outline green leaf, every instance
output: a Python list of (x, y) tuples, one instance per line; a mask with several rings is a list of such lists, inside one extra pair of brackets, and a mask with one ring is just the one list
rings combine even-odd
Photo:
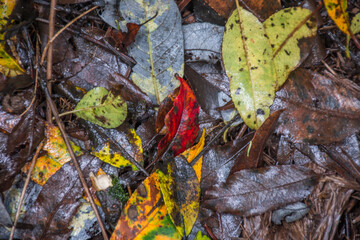
[(262, 23), (251, 13), (240, 7), (234, 11), (226, 23), (222, 46), (222, 53), (223, 61), (226, 73), (230, 81), (230, 86), (231, 96), (236, 108), (244, 121), (251, 129), (258, 129), (269, 115), (270, 111), (269, 107), (272, 103), (274, 98), (276, 78), (272, 56), (273, 52), (266, 34)]
[(356, 34), (360, 32), (360, 13), (359, 13), (352, 19), (351, 23), (351, 27), (350, 28), (353, 34)]
[(189, 235), (197, 218), (199, 210), (200, 189), (200, 185), (194, 169), (190, 165), (183, 157), (176, 157), (175, 159), (171, 159), (171, 161), (168, 165), (167, 174), (165, 174), (159, 170), (157, 172), (159, 175), (159, 182), (162, 195), (169, 215), (180, 235), (183, 236), (184, 232)]
[(212, 240), (206, 235), (202, 235), (202, 232), (200, 231), (199, 230), (197, 234), (194, 239), (195, 240)]
[[(302, 61), (306, 58), (314, 42), (312, 38), (316, 36), (317, 26), (316, 20), (312, 18), (307, 21), (297, 29), (298, 26), (312, 13), (310, 10), (298, 7), (294, 7), (290, 8), (282, 9), (265, 20), (264, 25), (265, 30), (271, 44), (272, 49), (274, 53), (281, 47), (280, 51), (276, 55), (274, 59), (275, 67), (277, 78), (277, 90), (284, 84), (289, 74), (300, 65)], [(286, 40), (285, 44), (281, 46), (285, 40)], [(305, 50), (301, 51), (301, 46)], [(304, 53), (306, 51), (307, 54)]]
[(79, 117), (101, 126), (105, 128), (115, 128), (122, 124), (126, 117), (127, 113), (127, 105), (125, 101), (119, 96), (115, 96), (110, 92), (106, 89), (102, 87), (98, 87), (91, 90), (87, 93), (84, 96), (77, 105), (74, 111), (76, 111), (75, 114)]

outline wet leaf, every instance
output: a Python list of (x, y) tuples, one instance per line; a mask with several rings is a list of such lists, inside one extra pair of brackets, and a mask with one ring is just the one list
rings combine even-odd
[[(200, 139), (198, 143), (189, 149), (188, 149), (181, 154), (181, 156), (185, 157), (186, 160), (187, 158), (188, 163), (191, 163), (203, 149), (205, 144), (205, 136), (206, 132), (204, 129)], [(201, 181), (202, 166), (203, 156), (199, 158), (199, 159), (195, 164), (193, 167), (194, 169), (199, 182)]]
[[(134, 82), (146, 93), (152, 98), (153, 102), (158, 104), (171, 92), (179, 85), (174, 75), (176, 72), (183, 76), (184, 60), (184, 48), (180, 14), (177, 6), (173, 0), (157, 0), (149, 4), (142, 1), (125, 0), (120, 4), (116, 5), (114, 1), (107, 1), (109, 5), (108, 10), (103, 12), (102, 16), (105, 21), (116, 28), (115, 20), (119, 21), (116, 12), (115, 6), (119, 7), (119, 12), (126, 23), (132, 23), (141, 24), (153, 17), (155, 18), (142, 26), (139, 30), (135, 38), (135, 43), (129, 46), (128, 52), (130, 56), (134, 58), (137, 63), (133, 69), (131, 77)], [(114, 13), (114, 17), (109, 16)]]
[(158, 149), (157, 158), (159, 159), (166, 151), (170, 144), (172, 144), (171, 148), (174, 152), (174, 156), (177, 156), (185, 150), (193, 145), (198, 134), (199, 130), (198, 120), (199, 108), (198, 104), (194, 95), (192, 91), (186, 82), (182, 78), (178, 77), (178, 79), (181, 83), (180, 90), (178, 95), (174, 101), (174, 106), (166, 116), (164, 121), (167, 129), (167, 133), (161, 140), (158, 145)]
[(356, 34), (360, 32), (360, 13), (359, 13), (355, 15), (351, 22), (351, 30), (353, 34)]
[[(274, 59), (277, 81), (276, 88), (279, 89), (287, 79), (288, 75), (302, 63), (308, 56), (314, 43), (314, 37), (316, 36), (317, 26), (316, 19), (312, 18), (310, 19), (298, 29), (296, 31), (293, 35), (291, 35), (292, 31), (309, 15), (312, 13), (310, 10), (298, 7), (289, 8), (283, 9), (270, 16), (263, 24), (274, 54), (280, 47), (281, 49), (277, 54)], [(285, 45), (281, 46), (288, 36), (292, 36), (286, 41)]]
[[(24, 232), (23, 238), (30, 237), (37, 239), (43, 238), (45, 239), (49, 239), (55, 236), (58, 237), (67, 238), (71, 232), (68, 228), (72, 219), (82, 203), (79, 201), (83, 194), (83, 189), (75, 167), (71, 164), (67, 163), (49, 179), (43, 187), (35, 202), (25, 215), (23, 222), (29, 224), (34, 225), (34, 230)], [(90, 172), (97, 172), (98, 169), (101, 163), (97, 158), (87, 154), (85, 154), (78, 158), (79, 163), (85, 178), (90, 185), (90, 182), (88, 177)]]
[(211, 240), (207, 235), (203, 235), (201, 231), (199, 231), (196, 236), (194, 240)]
[(98, 87), (91, 90), (87, 93), (85, 95), (77, 105), (75, 109), (75, 114), (79, 117), (99, 125), (106, 128), (115, 128), (122, 124), (126, 117), (127, 113), (127, 106), (125, 101), (119, 96), (114, 96), (114, 94), (105, 89), (106, 88)]
[(277, 121), (283, 110), (278, 110), (270, 115), (269, 117), (263, 124), (255, 133), (250, 143), (244, 150), (236, 160), (230, 172), (230, 176), (233, 172), (234, 173), (243, 169), (257, 168), (263, 165), (261, 158), (266, 143), (269, 137), (273, 132), (276, 126)]
[(9, 0), (5, 0), (1, 3), (0, 10), (0, 45), (0, 72), (4, 75), (8, 77), (13, 77), (15, 76), (24, 74), (26, 72), (19, 65), (5, 50), (5, 32), (11, 23), (11, 22), (8, 21), (13, 10), (17, 2), (18, 1)]
[[(100, 159), (105, 162), (111, 164), (111, 165), (119, 168), (122, 167), (131, 166), (134, 171), (139, 169), (135, 166), (120, 153), (119, 152), (115, 152), (114, 153), (113, 148), (110, 148), (110, 144), (109, 142), (105, 142), (102, 148), (97, 151), (93, 151), (92, 154)], [(130, 133), (126, 136), (128, 137), (128, 141), (133, 144), (136, 148), (132, 151), (137, 151), (136, 155), (140, 155), (142, 156), (143, 151), (142, 147), (142, 143), (140, 138), (136, 133), (134, 129), (130, 129), (129, 132)], [(143, 165), (143, 161), (142, 157), (137, 159), (139, 163), (139, 164)]]
[[(46, 128), (45, 131), (46, 141), (43, 150), (47, 151), (47, 154), (42, 156), (37, 159), (34, 169), (30, 178), (39, 185), (43, 186), (50, 177), (56, 173), (63, 165), (71, 160), (70, 154), (67, 150), (65, 143), (61, 135), (59, 128), (51, 124), (45, 123)], [(71, 141), (69, 141), (76, 156), (83, 154), (80, 148)], [(21, 170), (27, 173), (30, 167), (30, 162)]]
[(306, 70), (300, 69), (290, 75), (289, 80), (281, 90), (277, 92), (277, 97), (272, 108), (273, 110), (285, 108), (287, 109), (281, 116), (279, 120), (279, 125), (275, 132), (289, 136), (292, 142), (306, 142), (312, 144), (324, 144), (339, 141), (349, 136), (359, 129), (359, 114), (360, 104), (359, 97), (360, 91), (359, 87), (349, 80), (326, 77), (317, 73)]
[(230, 80), (230, 84), (231, 96), (236, 108), (244, 121), (251, 129), (258, 129), (269, 115), (270, 111), (269, 107), (272, 103), (274, 98), (275, 92), (276, 75), (272, 58), (272, 50), (264, 29), (263, 25), (254, 15), (240, 7), (234, 11), (227, 22), (223, 38), (222, 51), (223, 60), (226, 73)]
[(204, 201), (203, 205), (220, 213), (224, 212), (242, 216), (250, 216), (257, 215), (306, 198), (311, 192), (314, 186), (317, 182), (317, 177), (312, 171), (306, 168), (292, 165), (284, 165), (282, 166), (273, 166), (251, 170), (243, 170), (236, 172), (229, 176), (226, 182), (222, 185), (210, 189), (205, 192)]
[(206, 61), (215, 63), (220, 60), (221, 56), (221, 47), (222, 39), (224, 31), (224, 27), (219, 26), (211, 23), (204, 22), (202, 23), (194, 23), (183, 26), (184, 37), (185, 55), (186, 62)]
[(347, 10), (347, 0), (324, 0), (324, 4), (329, 16), (336, 24), (341, 31), (348, 35), (350, 35), (349, 28), (350, 27), (348, 15)]
[(189, 235), (197, 218), (199, 209), (200, 189), (200, 184), (194, 170), (190, 165), (183, 157), (179, 156), (174, 159), (171, 159), (167, 169), (167, 173), (163, 173), (162, 171), (158, 170), (160, 188), (168, 213), (172, 221), (176, 227), (180, 235), (183, 236), (184, 234)]
[(126, 205), (123, 211), (115, 229), (111, 237), (112, 240), (119, 239), (154, 239), (158, 238), (165, 239), (182, 239), (171, 221), (170, 217), (167, 213), (165, 205), (159, 203), (161, 198), (158, 173), (154, 172), (147, 178), (144, 181), (131, 196)]

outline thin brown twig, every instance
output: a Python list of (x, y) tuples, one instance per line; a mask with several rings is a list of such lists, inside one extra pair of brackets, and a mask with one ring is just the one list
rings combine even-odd
[(60, 130), (61, 134), (63, 138), (68, 151), (71, 157), (73, 163), (79, 175), (80, 180), (83, 187), (92, 207), (100, 227), (104, 240), (108, 240), (108, 235), (107, 237), (106, 229), (103, 223), (93, 198), (85, 180), (85, 179), (79, 164), (74, 153), (67, 135), (65, 131), (65, 128), (59, 116), (58, 111), (55, 104), (52, 100), (49, 92), (46, 86), (46, 81), (42, 78), (40, 78), (41, 83), (40, 85), (46, 96), (47, 102), (49, 102), (50, 107), (55, 118), (55, 120)]
[[(51, 96), (52, 93), (52, 88), (51, 84), (52, 74), (53, 52), (53, 45), (51, 41), (47, 44), (49, 45), (48, 49), (47, 60), (47, 70), (46, 74), (47, 82), (47, 87)], [(49, 42), (52, 38), (54, 34), (55, 24), (55, 14), (56, 0), (51, 0), (50, 8), (48, 37)], [(46, 118), (48, 122), (51, 122), (51, 110), (49, 105), (47, 102), (46, 114)]]
[(98, 8), (98, 6), (94, 6), (94, 7), (86, 11), (72, 20), (56, 33), (48, 42), (44, 49), (43, 56), (42, 54), (41, 63), (40, 61), (41, 65), (44, 61), (46, 54), (49, 49), (49, 45), (64, 31), (71, 25), (79, 19), (85, 15), (89, 13), (97, 8)]
[(38, 146), (34, 156), (32, 159), (29, 171), (21, 194), (18, 206), (15, 217), (13, 225), (11, 231), (10, 235), (9, 240), (12, 240), (14, 236), (16, 227), (20, 214), (21, 208), (25, 195), (27, 188), (29, 184), (32, 172), (35, 166), (35, 164), (41, 149), (42, 149), (44, 144), (44, 139)]
[(322, 5), (322, 2), (320, 2), (317, 8), (303, 20), (296, 26), (293, 30), (280, 45), (278, 49), (274, 53), (272, 58), (274, 59), (280, 51), (288, 41), (295, 33), (296, 32), (312, 17), (314, 16), (316, 12), (317, 12), (321, 9)]

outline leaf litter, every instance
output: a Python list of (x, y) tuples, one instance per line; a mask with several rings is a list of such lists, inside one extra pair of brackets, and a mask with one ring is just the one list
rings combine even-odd
[[(360, 171), (358, 120), (359, 73), (356, 68), (359, 12), (354, 1), (348, 1), (339, 16), (348, 18), (349, 35), (341, 33), (327, 15), (325, 8), (310, 0), (300, 6), (292, 1), (254, 1), (250, 0), (234, 1), (200, 0), (186, 1), (159, 0), (151, 2), (131, 1), (107, 1), (103, 3), (88, 1), (60, 1), (56, 7), (56, 29), (96, 4), (102, 7), (71, 24), (54, 42), (52, 81), (53, 99), (74, 145), (87, 183), (91, 186), (90, 173), (97, 174), (99, 167), (112, 182), (113, 188), (92, 192), (112, 239), (181, 239), (184, 234), (190, 239), (231, 239), (244, 238), (267, 239), (315, 239), (350, 238), (359, 233), (358, 198)], [(45, 124), (46, 102), (42, 92), (38, 91), (29, 105), (39, 81), (46, 74), (43, 67), (34, 67), (48, 36), (48, 3), (36, 1), (20, 12), (16, 6), (10, 24), (2, 24), (2, 51), (7, 62), (1, 62), (2, 75), (0, 79), (1, 111), (0, 118), (1, 190), (4, 197), (2, 212), (13, 220), (17, 200), (24, 182), (23, 166), (29, 162), (46, 129), (48, 142), (39, 159), (46, 159), (31, 175), (36, 176), (27, 189), (22, 213), (15, 232), (17, 238), (55, 239), (59, 238), (88, 239), (100, 236), (101, 232), (94, 212), (87, 201), (72, 162), (65, 163), (69, 157), (60, 133), (53, 125)], [(254, 104), (238, 104), (249, 91), (238, 87), (245, 78), (238, 78), (246, 67), (259, 95)], [(266, 45), (267, 58), (261, 64), (273, 77), (261, 80), (256, 73), (257, 61), (265, 55), (251, 50), (260, 37), (263, 41), (262, 48)], [(98, 89), (107, 93), (96, 98), (101, 102), (110, 100), (108, 114), (101, 115), (101, 106), (93, 101), (86, 102), (86, 94)], [(236, 55), (234, 59), (248, 62), (242, 71), (228, 63), (230, 54)], [(245, 56), (240, 53), (230, 45), (243, 42)], [(107, 92), (121, 99), (122, 110), (116, 105)], [(0, 237), (9, 238), (9, 230), (0, 225)], [(81, 113), (88, 111), (88, 117), (71, 114), (74, 109)], [(48, 168), (50, 160), (59, 162), (54, 169)], [(38, 10), (39, 16), (35, 21), (34, 14)], [(7, 15), (0, 20), (7, 23)], [(240, 19), (233, 18), (240, 12)]]

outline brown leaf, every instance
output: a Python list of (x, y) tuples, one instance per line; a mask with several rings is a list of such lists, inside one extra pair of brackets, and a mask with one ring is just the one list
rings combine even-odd
[(311, 192), (317, 181), (317, 176), (309, 169), (292, 165), (285, 165), (281, 166), (273, 166), (251, 170), (242, 170), (229, 176), (226, 182), (222, 185), (211, 188), (205, 192), (204, 201), (203, 203), (205, 207), (209, 208), (221, 213), (229, 213), (241, 216), (250, 216), (257, 215), (306, 198)]
[[(73, 217), (81, 203), (79, 200), (83, 194), (83, 189), (77, 172), (73, 164), (67, 163), (49, 179), (43, 187), (32, 207), (27, 211), (23, 222), (34, 225), (35, 229), (24, 233), (24, 237), (29, 237), (33, 239), (49, 239), (53, 237), (57, 237), (68, 238), (70, 233), (68, 227)], [(85, 179), (87, 179), (89, 184), (90, 182), (88, 178), (90, 172), (96, 172), (102, 162), (89, 154), (85, 154), (78, 158), (80, 166), (84, 174)]]
[(352, 82), (346, 79), (339, 79), (326, 77), (317, 73), (302, 69), (297, 69), (289, 78), (287, 82), (281, 90), (276, 93), (276, 98), (272, 107), (273, 110), (285, 108), (287, 109), (282, 115), (279, 120), (279, 125), (275, 132), (289, 136), (293, 142), (299, 142), (303, 141), (312, 144), (325, 144), (340, 141), (358, 130), (360, 126), (360, 88)]
[(272, 133), (275, 127), (276, 127), (277, 121), (280, 115), (284, 110), (278, 110), (270, 115), (267, 119), (256, 132), (251, 142), (236, 160), (234, 165), (230, 172), (230, 176), (233, 172), (234, 173), (243, 169), (254, 168), (260, 167), (262, 165), (261, 158), (266, 142), (269, 137)]

